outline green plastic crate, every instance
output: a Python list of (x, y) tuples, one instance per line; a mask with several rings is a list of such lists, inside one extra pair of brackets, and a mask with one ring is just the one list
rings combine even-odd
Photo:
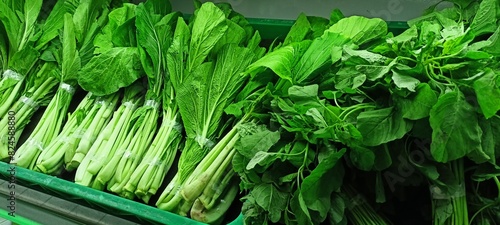
[[(93, 207), (113, 215), (132, 220), (145, 224), (189, 225), (201, 225), (202, 223), (138, 202), (122, 198), (115, 195), (79, 185), (69, 181), (22, 168), (16, 168), (16, 178), (18, 182), (31, 188), (40, 190), (51, 195), (58, 196), (64, 199)], [(257, 29), (264, 40), (284, 39), (294, 22), (293, 20), (284, 20), (264, 19), (248, 18), (249, 22)], [(395, 34), (399, 34), (407, 28), (406, 22), (388, 22), (389, 31)], [(4, 162), (0, 162), (0, 175), (8, 179), (9, 175), (7, 171), (10, 165)], [(236, 219), (227, 225), (243, 225), (243, 216), (240, 214)]]

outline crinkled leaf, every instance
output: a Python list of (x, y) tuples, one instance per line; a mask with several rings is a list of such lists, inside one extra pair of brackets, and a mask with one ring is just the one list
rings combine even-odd
[(103, 54), (93, 57), (90, 62), (81, 69), (78, 78), (79, 85), (85, 90), (94, 93), (95, 95), (102, 96), (114, 93), (123, 87), (127, 87), (138, 79), (144, 75), (137, 48), (131, 47), (116, 47)]
[[(114, 46), (113, 41), (113, 37), (116, 37), (118, 35), (113, 35), (117, 29), (128, 21), (132, 22), (131, 19), (135, 17), (136, 4), (125, 3), (122, 7), (115, 9), (108, 14), (108, 22), (103, 28), (100, 34), (98, 34), (94, 40), (94, 45), (96, 46), (95, 53), (103, 53), (107, 51)], [(118, 47), (130, 47), (128, 46), (115, 46)]]

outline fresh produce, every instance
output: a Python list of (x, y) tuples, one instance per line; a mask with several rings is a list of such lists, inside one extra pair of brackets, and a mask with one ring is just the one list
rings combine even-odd
[[(227, 169), (230, 162), (230, 157), (223, 163), (214, 162), (213, 157), (219, 153), (224, 146), (220, 145), (213, 146), (218, 135), (226, 130), (230, 124), (223, 121), (224, 108), (231, 104), (248, 79), (242, 72), (251, 63), (259, 57), (263, 52), (258, 46), (260, 42), (260, 36), (247, 27), (249, 23), (227, 5), (217, 6), (211, 3), (206, 3), (198, 6), (191, 30), (181, 20), (177, 25), (174, 43), (171, 48), (168, 60), (171, 64), (171, 78), (176, 95), (176, 99), (187, 136), (186, 142), (178, 163), (179, 170), (162, 194), (156, 204), (159, 208), (176, 212), (182, 215), (188, 215), (194, 206), (199, 211), (205, 208), (195, 202), (197, 197), (195, 193), (200, 193), (206, 188), (212, 188), (213, 183), (209, 183), (210, 177), (216, 174), (214, 181), (218, 181), (227, 176), (227, 183), (233, 179), (233, 172)], [(211, 223), (219, 220), (230, 205), (237, 192), (233, 190), (232, 195), (225, 196), (208, 196), (214, 200), (207, 209), (218, 208), (209, 218)], [(219, 201), (219, 197), (226, 199), (224, 203)], [(188, 196), (186, 192), (194, 192), (192, 196)], [(225, 189), (225, 185), (221, 185), (221, 191)], [(231, 142), (223, 139), (222, 142)], [(224, 13), (224, 8), (228, 13)], [(206, 177), (198, 180), (202, 176)]]
[[(7, 26), (12, 10), (21, 15), (32, 13), (25, 5), (2, 0), (7, 9), (0, 9), (0, 42), (0, 56), (0, 67), (10, 75), (14, 68), (10, 54), (36, 53), (31, 66), (23, 65), (25, 77), (10, 87), (9, 75), (2, 77), (10, 91), (2, 101), (11, 101), (6, 109), (15, 111), (23, 125), (15, 134), (18, 139), (38, 106), (48, 106), (32, 132), (23, 132), (28, 138), (21, 143), (12, 163), (40, 172), (60, 176), (74, 175), (74, 183), (109, 192), (209, 224), (223, 224), (229, 211), (241, 212), (245, 224), (330, 225), (415, 224), (451, 225), (500, 224), (500, 145), (495, 136), (500, 135), (499, 36), (500, 3), (496, 0), (450, 1), (453, 7), (443, 8), (438, 3), (425, 11), (423, 16), (408, 21), (408, 28), (394, 33), (383, 19), (344, 15), (334, 9), (328, 19), (300, 14), (287, 34), (272, 40), (263, 39), (250, 23), (229, 4), (194, 1), (195, 11), (189, 17), (173, 10), (168, 1), (150, 0), (139, 3), (127, 3), (123, 1), (59, 0), (48, 17), (17, 21), (30, 29), (23, 51), (10, 47), (18, 32)], [(7, 116), (0, 120), (4, 134), (9, 133)], [(78, 95), (85, 94), (83, 100), (74, 100)], [(78, 90), (73, 94), (67, 86)]]
[[(13, 155), (12, 147), (16, 145), (23, 130), (29, 121), (31, 117), (40, 106), (46, 106), (49, 100), (54, 93), (55, 82), (57, 74), (54, 63), (49, 60), (42, 53), (53, 45), (48, 43), (56, 37), (62, 25), (62, 13), (65, 9), (62, 3), (57, 4), (45, 21), (38, 20), (43, 1), (34, 1), (20, 1), (16, 4), (12, 1), (0, 1), (0, 58), (3, 74), (0, 83), (0, 121), (1, 126), (0, 133), (0, 156), (1, 160), (11, 159)], [(13, 121), (7, 117), (7, 113), (10, 113), (10, 117), (15, 117), (15, 130), (8, 130), (8, 124)], [(10, 136), (13, 131), (13, 137)]]
[[(77, 87), (77, 76), (81, 66), (86, 64), (88, 57), (89, 42), (91, 43), (99, 26), (92, 26), (92, 21), (96, 19), (98, 12), (100, 12), (99, 7), (104, 7), (96, 2), (88, 1), (83, 1), (72, 11), (64, 12), (59, 12), (55, 15), (63, 14), (63, 17), (58, 19), (64, 21), (63, 33), (60, 39), (62, 44), (57, 48), (46, 53), (53, 58), (59, 60), (60, 68), (60, 73), (58, 77), (59, 82), (59, 86), (55, 95), (52, 99), (39, 122), (24, 144), (19, 147), (16, 152), (14, 163), (22, 167), (26, 167), (36, 161), (39, 155), (57, 135), (60, 131), (66, 118), (66, 115)], [(54, 10), (64, 10), (64, 7), (60, 7), (56, 5)], [(80, 30), (90, 30), (94, 31), (83, 34)], [(68, 4), (64, 1), (60, 1), (56, 4)], [(73, 18), (71, 13), (75, 13), (77, 17)], [(94, 141), (91, 138), (87, 141)]]

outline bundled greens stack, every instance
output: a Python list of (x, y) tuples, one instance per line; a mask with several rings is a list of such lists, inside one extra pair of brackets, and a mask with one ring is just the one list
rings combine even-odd
[[(28, 138), (26, 142), (17, 149), (15, 163), (22, 167), (26, 167), (36, 161), (40, 153), (60, 132), (76, 88), (78, 72), (82, 65), (86, 64), (90, 56), (88, 55), (89, 49), (87, 48), (92, 48), (91, 43), (99, 26), (103, 22), (97, 23), (91, 23), (98, 18), (99, 13), (105, 5), (105, 2), (89, 1), (82, 1), (73, 9), (69, 6), (66, 7), (68, 12), (64, 11), (64, 4), (70, 4), (69, 2), (59, 1), (52, 12), (57, 15), (62, 14), (60, 20), (64, 22), (63, 32), (60, 39), (60, 45), (45, 53), (55, 60), (60, 64), (59, 86), (55, 95), (50, 102), (40, 121)], [(71, 15), (75, 13), (75, 18)], [(58, 34), (57, 29), (55, 34)], [(84, 33), (83, 31), (90, 31)]]
[[(213, 158), (212, 154), (218, 154), (217, 145), (213, 146), (218, 135), (225, 132), (230, 123), (223, 123), (223, 111), (235, 99), (238, 92), (242, 89), (248, 78), (243, 72), (249, 64), (259, 57), (263, 53), (263, 49), (259, 48), (260, 36), (249, 27), (248, 22), (239, 14), (235, 12), (226, 4), (216, 5), (212, 3), (198, 4), (191, 28), (187, 26), (182, 19), (178, 21), (174, 38), (174, 43), (169, 52), (168, 58), (170, 74), (176, 95), (176, 101), (178, 105), (186, 133), (187, 139), (178, 164), (179, 171), (168, 185), (157, 202), (159, 208), (176, 212), (182, 215), (187, 215), (195, 207), (199, 207), (195, 202), (197, 196), (185, 196), (184, 188), (193, 188), (197, 191), (201, 191), (206, 188), (212, 188), (208, 182), (192, 183), (204, 171), (196, 167), (199, 163), (205, 168), (208, 162), (203, 161)], [(238, 190), (234, 189), (227, 195), (214, 198), (210, 206), (211, 212), (205, 214), (208, 223), (218, 220), (229, 207)], [(220, 176), (226, 176), (230, 180), (234, 177), (232, 172), (222, 165), (220, 168), (211, 168), (208, 173), (216, 173)]]
[[(145, 91), (141, 80), (135, 81), (143, 76), (143, 71), (136, 42), (134, 26), (136, 5), (130, 4), (126, 4), (113, 10), (108, 14), (109, 21), (94, 41), (96, 57), (92, 58), (90, 63), (82, 69), (85, 75), (79, 77), (79, 83), (84, 89), (89, 90), (100, 95), (104, 95), (116, 92), (121, 88), (125, 87), (124, 95), (118, 108), (114, 113), (112, 119), (92, 144), (89, 149), (77, 149), (75, 154), (71, 161), (72, 167), (76, 168), (75, 182), (82, 185), (89, 186), (93, 185), (95, 177), (103, 166), (109, 163), (112, 157), (114, 157), (118, 147), (125, 139), (128, 132), (134, 124), (137, 118), (136, 113), (137, 108), (144, 104), (144, 97)], [(93, 82), (99, 79), (103, 82)]]
[[(15, 1), (0, 1), (0, 20), (2, 25), (0, 27), (0, 55), (2, 78), (0, 81), (0, 90), (2, 93), (0, 99), (0, 119), (4, 118), (10, 108), (19, 97), (23, 89), (26, 79), (24, 79), (30, 74), (37, 72), (32, 70), (35, 68), (40, 56), (40, 50), (46, 47), (47, 43), (42, 41), (38, 46), (33, 42), (37, 32), (41, 32), (37, 28), (37, 22), (43, 1), (39, 0), (27, 1)], [(54, 26), (57, 31), (57, 26), (54, 22), (49, 20), (45, 25)], [(40, 39), (51, 40), (50, 35), (45, 35)], [(2, 149), (2, 160), (7, 157)]]
[[(298, 82), (312, 79), (294, 79), (294, 67), (288, 63), (303, 60), (303, 56), (278, 57), (286, 46), (275, 50), (250, 67), (251, 72), (255, 66), (268, 67), (281, 77), (290, 77), (294, 86), (275, 92), (269, 106), (272, 115), (270, 123), (273, 128), (276, 122), (280, 127), (277, 131), (265, 129), (243, 137), (236, 145), (239, 154), (234, 157), (233, 166), (242, 178), (241, 188), (248, 190), (243, 209), (247, 222), (258, 223), (268, 221), (289, 224), (319, 224), (326, 220), (332, 224), (387, 224), (378, 216), (372, 216), (372, 208), (348, 207), (354, 193), (344, 188), (342, 174), (347, 173), (360, 178), (369, 171), (369, 182), (358, 181), (357, 184), (374, 186), (374, 191), (364, 191), (374, 197), (376, 202), (388, 204), (387, 185), (392, 191), (396, 184), (415, 185), (419, 174), (429, 179), (433, 224), (470, 224), (466, 185), (471, 181), (465, 178), (464, 160), (469, 159), (477, 165), (474, 180), (483, 182), (488, 179), (499, 185), (494, 170), (498, 171), (496, 142), (489, 138), (497, 132), (499, 101), (496, 73), (497, 69), (498, 1), (480, 1), (441, 11), (436, 11), (410, 22), (410, 29), (395, 37), (378, 24), (363, 21), (355, 16), (339, 20), (325, 32), (337, 32), (352, 41), (328, 49), (328, 55), (334, 64), (322, 72), (312, 84)], [(481, 223), (499, 221), (494, 212), (498, 202), (481, 196), (474, 199), (484, 202), (473, 215), (476, 220), (481, 214)], [(420, 173), (414, 176), (400, 174), (406, 163), (411, 163)], [(431, 143), (428, 154), (416, 145), (427, 140)], [(316, 67), (307, 67), (305, 63), (297, 63), (298, 68), (311, 68), (317, 73)], [(414, 158), (415, 154), (429, 156), (423, 160)], [(350, 171), (345, 170), (340, 162), (342, 157)], [(316, 60), (322, 57), (320, 51), (315, 51)], [(339, 199), (337, 192), (348, 197)], [(277, 88), (287, 87), (278, 83)], [(280, 143), (291, 138), (292, 142)], [(309, 73), (300, 72), (299, 77)]]
[[(165, 146), (160, 142), (166, 141), (167, 144), (172, 141), (179, 141), (181, 135), (177, 135), (171, 124), (176, 122), (177, 114), (177, 107), (170, 102), (173, 94), (172, 90), (164, 89), (165, 85), (168, 81), (166, 78), (166, 52), (171, 43), (173, 32), (173, 26), (180, 14), (175, 12), (171, 13), (169, 2), (161, 1), (147, 1), (146, 3), (137, 5), (136, 16), (137, 38), (139, 45), (141, 61), (147, 76), (148, 82), (148, 89), (144, 106), (138, 109), (137, 121), (127, 135), (125, 142), (121, 143), (119, 149), (124, 149), (124, 152), (115, 153), (109, 164), (105, 165), (96, 178), (99, 183), (104, 186), (109, 180), (108, 189), (127, 198), (134, 198), (135, 187), (124, 188), (141, 161), (146, 151), (151, 144), (157, 131), (158, 120), (161, 114), (163, 115), (163, 129), (170, 127), (166, 134), (168, 136), (162, 136), (156, 139), (155, 145), (159, 144), (167, 148), (172, 146)], [(152, 181), (155, 178), (148, 175), (146, 182)], [(152, 157), (145, 160), (154, 160)], [(175, 152), (177, 146), (173, 146)], [(154, 165), (156, 162), (151, 161)], [(163, 130), (161, 134), (165, 134)]]
[[(0, 54), (3, 74), (0, 83), (0, 89), (2, 93), (0, 97), (0, 157), (4, 160), (13, 156), (13, 151), (8, 150), (15, 147), (23, 130), (38, 107), (47, 105), (49, 99), (54, 93), (55, 82), (57, 74), (54, 63), (44, 60), (41, 52), (49, 47), (49, 42), (57, 36), (58, 29), (63, 25), (57, 21), (61, 19), (60, 11), (62, 3), (58, 5), (58, 10), (52, 11), (48, 18), (39, 24), (38, 19), (42, 5), (42, 1), (0, 1), (0, 9), (0, 38)], [(15, 121), (15, 125), (9, 125), (9, 121)], [(15, 131), (7, 129), (15, 126)], [(13, 131), (15, 135), (10, 135)]]

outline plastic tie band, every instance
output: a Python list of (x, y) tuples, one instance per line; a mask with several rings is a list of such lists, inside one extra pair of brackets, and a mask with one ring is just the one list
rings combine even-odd
[(440, 187), (433, 185), (434, 186), (430, 186), (430, 191), (433, 199), (438, 200), (447, 200), (462, 197), (466, 196), (465, 195), (465, 188), (462, 183), (462, 185), (458, 186), (458, 189), (453, 193), (447, 193), (444, 189), (443, 191)]
[(214, 142), (210, 140), (199, 135), (197, 135), (195, 139), (201, 146), (205, 146), (209, 148), (212, 148), (215, 144)]
[(80, 139), (83, 137), (86, 132), (86, 129), (81, 128), (77, 128), (71, 135), (73, 138)]
[(68, 84), (63, 82), (63, 83), (60, 84), (60, 88), (63, 90), (64, 90), (70, 94), (74, 94), (75, 90), (76, 89), (72, 86)]
[(129, 150), (126, 150), (123, 154), (123, 158), (128, 159), (130, 158), (131, 159), (135, 158), (134, 157), (133, 153)]
[(133, 108), (137, 105), (130, 101), (126, 101), (128, 102), (124, 102), (123, 105), (128, 108)]
[(29, 146), (35, 146), (38, 150), (42, 151), (44, 150), (43, 143), (40, 141), (36, 139), (31, 138), (25, 142)]
[(9, 69), (4, 71), (3, 76), (4, 78), (8, 78), (18, 81), (22, 80), (25, 77), (20, 74), (12, 70)]
[(148, 100), (145, 102), (145, 106), (155, 108), (153, 109), (158, 109), (159, 107), (159, 103), (156, 101), (152, 100)]
[(176, 130), (180, 133), (182, 132), (183, 128), (182, 124), (174, 120), (164, 121), (164, 126), (166, 126), (170, 128), (171, 127)]
[(151, 160), (145, 161), (148, 163), (146, 163), (147, 165), (158, 166), (158, 167), (162, 165), (163, 161), (158, 157), (155, 157)]
[(106, 103), (105, 99), (104, 101), (100, 96), (97, 100), (96, 98), (96, 103), (94, 103), (100, 106), (107, 104)]
[(24, 103), (25, 105), (29, 106), (34, 109), (37, 110), (39, 106), (38, 105), (33, 99), (23, 95), (20, 99), (20, 101)]

